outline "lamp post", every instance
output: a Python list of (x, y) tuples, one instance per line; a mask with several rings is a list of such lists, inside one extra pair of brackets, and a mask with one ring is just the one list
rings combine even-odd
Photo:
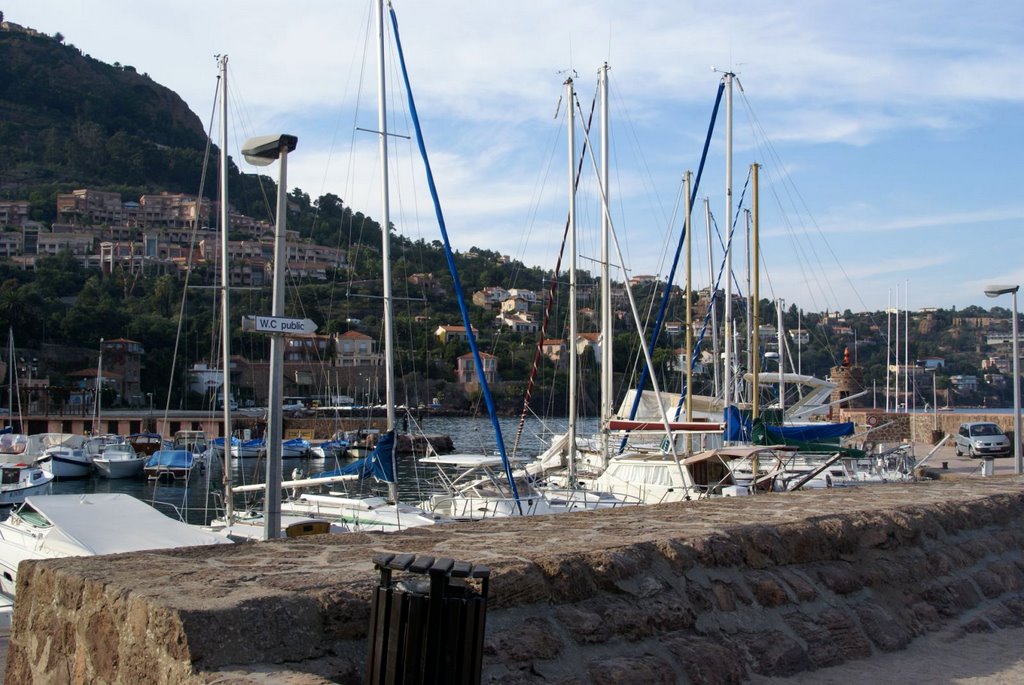
[(1006, 294), (1012, 294), (1012, 351), (1014, 432), (1014, 443), (1015, 473), (1019, 475), (1024, 471), (1024, 462), (1022, 462), (1021, 441), (1021, 406), (1020, 383), (1017, 300), (1017, 294), (1021, 285), (990, 285), (985, 290), (986, 295), (993, 298)]
[(933, 400), (932, 404), (934, 420), (933, 421), (933, 430), (938, 431), (937, 404), (937, 373), (938, 367), (925, 370), (930, 372), (932, 376), (933, 396)]
[[(283, 386), (284, 340), (283, 335), (272, 335), (269, 378), (268, 423), (266, 475), (266, 485), (264, 503), (264, 539), (280, 537), (283, 430)], [(279, 173), (275, 237), (272, 317), (284, 316), (285, 272), (286, 247), (285, 243), (287, 212), (287, 155), (297, 147), (297, 137), (286, 133), (249, 139), (242, 147), (242, 153), (248, 163), (258, 166), (266, 166), (279, 159)], [(229, 401), (225, 395), (225, 404)]]

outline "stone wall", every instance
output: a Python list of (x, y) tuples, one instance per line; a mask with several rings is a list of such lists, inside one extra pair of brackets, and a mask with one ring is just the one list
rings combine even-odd
[(754, 674), (783, 676), (902, 649), (916, 637), (938, 630), (950, 635), (1024, 625), (1024, 478), (994, 477), (791, 493), (443, 526), (396, 533), (314, 537), (234, 546), (22, 563), (5, 682), (148, 683), (360, 683), (364, 664), (371, 589), (376, 582), (370, 559), (378, 551), (424, 553), (489, 564), (493, 571), (485, 646), (484, 683), (737, 683)]
[(932, 439), (934, 430), (945, 435), (954, 436), (962, 423), (975, 422), (991, 422), (996, 424), (1009, 436), (1014, 430), (1012, 414), (1001, 414), (985, 413), (982, 409), (976, 413), (968, 414), (944, 412), (907, 414), (903, 413), (889, 413), (875, 409), (843, 409), (840, 413), (840, 421), (854, 421), (858, 433), (876, 426), (885, 426), (872, 432), (868, 439), (878, 443), (893, 443), (910, 441), (934, 444)]

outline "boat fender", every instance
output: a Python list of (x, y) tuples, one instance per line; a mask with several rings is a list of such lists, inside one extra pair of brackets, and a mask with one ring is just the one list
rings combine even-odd
[(867, 419), (867, 424), (873, 427), (879, 424), (879, 417), (876, 415), (870, 415)]
[(833, 482), (832, 478), (830, 474), (826, 474), (825, 479), (827, 489), (828, 488), (832, 488), (833, 486)]

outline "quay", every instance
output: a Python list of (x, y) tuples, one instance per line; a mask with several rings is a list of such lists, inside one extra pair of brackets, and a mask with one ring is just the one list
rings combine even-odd
[[(996, 476), (980, 477), (980, 465), (943, 447), (930, 461), (939, 480), (777, 494), (419, 528), (399, 533), (322, 536), (199, 549), (27, 562), (19, 570), (18, 598), (6, 667), (6, 682), (209, 683), (296, 683), (304, 685), (361, 682), (366, 657), (370, 599), (376, 580), (371, 557), (385, 551), (451, 557), (489, 565), (492, 571), (483, 668), (483, 683), (733, 683), (791, 676), (893, 654), (937, 638), (946, 654), (973, 636), (1014, 631), (1024, 626), (1024, 477), (1012, 475), (1012, 459), (996, 459)], [(1016, 649), (984, 664), (983, 675), (1024, 666)]]

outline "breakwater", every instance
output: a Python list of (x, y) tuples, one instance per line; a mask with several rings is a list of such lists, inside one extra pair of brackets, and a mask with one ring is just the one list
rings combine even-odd
[(492, 570), (484, 659), (484, 682), (505, 683), (739, 683), (753, 674), (788, 675), (900, 649), (926, 633), (980, 632), (1024, 624), (1024, 479), (996, 477), (793, 493), (453, 525), (389, 534), (327, 536), (224, 547), (24, 563), (21, 572), (5, 682), (209, 683), (232, 682), (357, 683), (365, 665), (370, 596), (376, 581), (370, 558), (380, 551), (423, 553), (489, 564)]

